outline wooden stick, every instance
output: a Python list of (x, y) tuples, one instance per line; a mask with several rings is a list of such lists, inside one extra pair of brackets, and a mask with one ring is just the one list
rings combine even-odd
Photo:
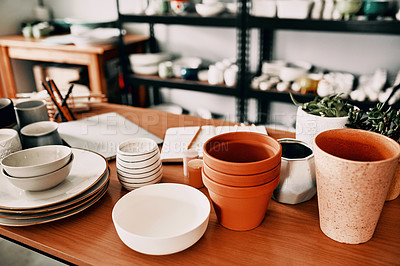
[(202, 127), (203, 126), (200, 126), (196, 133), (193, 137), (191, 141), (187, 147), (187, 149), (190, 149), (192, 145), (198, 136), (201, 131)]
[[(71, 118), (71, 120), (75, 120), (75, 118), (72, 112), (66, 103), (66, 100), (65, 103), (61, 93), (60, 92), (53, 79), (50, 79), (49, 82), (52, 86), (56, 92), (58, 96), (62, 102), (61, 107), (63, 108), (65, 107)], [(72, 91), (73, 85), (73, 83), (69, 89), (69, 93), (71, 93), (70, 90)]]
[[(71, 85), (68, 90), (66, 95), (65, 96), (62, 100), (61, 106), (63, 107), (66, 106), (66, 107), (70, 113), (73, 119), (75, 120), (75, 118), (72, 112), (67, 104), (67, 101), (71, 93), (74, 86), (74, 84), (71, 84)], [(59, 114), (59, 113), (58, 111), (55, 115), (55, 119), (57, 119), (57, 118)]]
[(61, 113), (67, 120), (67, 121), (71, 121), (73, 120), (69, 113), (68, 113), (62, 108), (60, 104), (57, 100), (54, 94), (46, 82), (42, 82), (43, 87), (44, 87), (50, 96), (53, 102)]

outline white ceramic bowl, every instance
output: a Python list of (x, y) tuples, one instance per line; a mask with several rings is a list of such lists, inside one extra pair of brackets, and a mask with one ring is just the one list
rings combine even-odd
[(196, 12), (200, 15), (204, 17), (216, 16), (217, 15), (223, 12), (225, 8), (224, 4), (220, 2), (215, 2), (217, 3), (207, 4), (203, 4), (199, 3), (195, 5)]
[(112, 218), (117, 232), (120, 238), (126, 245), (134, 250), (145, 254), (158, 255), (163, 255), (175, 253), (183, 250), (195, 244), (203, 235), (207, 228), (210, 212), (210, 203), (206, 196), (198, 190), (189, 186), (181, 184), (161, 183), (142, 187), (131, 192), (122, 197), (114, 206), (112, 214)]
[(162, 169), (162, 163), (160, 162), (154, 167), (148, 169), (144, 169), (139, 173), (132, 172), (126, 171), (127, 169), (121, 167), (117, 167), (117, 173), (122, 176), (126, 178), (137, 179), (147, 178), (155, 175), (159, 173)]
[(70, 148), (66, 146), (60, 145), (47, 145), (23, 150), (13, 153), (7, 156), (1, 161), (1, 165), (5, 170), (8, 174), (14, 177), (29, 177), (42, 175), (50, 173), (55, 171), (59, 169), (66, 164), (69, 160), (71, 156), (72, 152)]
[(309, 15), (311, 6), (313, 2), (314, 1), (308, 0), (277, 0), (276, 5), (277, 3), (277, 15), (279, 18), (300, 19), (306, 19)]
[[(135, 156), (135, 158), (146, 159), (147, 155), (154, 152), (158, 149), (157, 143), (153, 140), (148, 138), (133, 138), (128, 140), (127, 140), (119, 144), (117, 151), (118, 154), (128, 156)], [(140, 157), (143, 156), (142, 158)]]
[(40, 191), (48, 189), (53, 187), (61, 183), (67, 177), (70, 172), (72, 168), (73, 160), (74, 157), (72, 153), (69, 162), (65, 165), (59, 169), (50, 173), (42, 175), (31, 177), (13, 177), (7, 174), (3, 167), (2, 173), (13, 185), (24, 190), (31, 191)]
[(145, 54), (132, 54), (129, 56), (130, 62), (133, 66), (140, 66), (153, 65), (157, 65), (157, 69), (158, 68), (158, 64), (164, 61), (171, 59), (171, 54), (167, 53), (147, 53)]

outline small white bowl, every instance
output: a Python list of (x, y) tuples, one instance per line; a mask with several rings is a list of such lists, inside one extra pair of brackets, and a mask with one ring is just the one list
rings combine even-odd
[(117, 167), (117, 173), (125, 178), (137, 179), (146, 178), (150, 177), (156, 174), (162, 170), (162, 163), (160, 162), (155, 168), (143, 169), (141, 173), (131, 173), (133, 172), (126, 171), (126, 169), (119, 167)]
[(66, 164), (69, 160), (71, 156), (72, 152), (70, 148), (66, 146), (60, 145), (47, 145), (23, 150), (13, 153), (7, 156), (1, 161), (1, 165), (6, 171), (10, 175), (14, 177), (30, 177), (42, 175), (52, 172), (59, 169)]
[(225, 8), (224, 4), (220, 2), (215, 2), (217, 3), (207, 4), (203, 4), (199, 3), (195, 5), (196, 12), (201, 16), (206, 17), (215, 16), (221, 13), (225, 10)]
[(59, 169), (50, 173), (42, 175), (30, 177), (13, 177), (8, 174), (3, 167), (2, 173), (13, 185), (24, 190), (31, 191), (40, 191), (48, 189), (53, 187), (61, 183), (67, 177), (71, 170), (73, 162), (74, 156), (72, 153), (69, 162), (65, 165)]
[(170, 60), (171, 58), (171, 54), (167, 53), (148, 53), (144, 54), (132, 54), (129, 56), (130, 62), (133, 66), (137, 66), (156, 65), (158, 68), (158, 64), (164, 61)]
[(125, 141), (119, 144), (117, 152), (121, 155), (132, 156), (138, 156), (145, 155), (144, 159), (149, 154), (153, 152), (158, 149), (157, 143), (153, 140), (148, 138), (134, 138)]
[(184, 250), (196, 243), (203, 235), (207, 228), (210, 212), (210, 203), (206, 196), (198, 190), (189, 186), (181, 184), (163, 183), (159, 184), (148, 185), (134, 190), (122, 197), (115, 205), (112, 212), (112, 216), (113, 222), (119, 237), (130, 248), (141, 253), (153, 255), (163, 255), (175, 253)]

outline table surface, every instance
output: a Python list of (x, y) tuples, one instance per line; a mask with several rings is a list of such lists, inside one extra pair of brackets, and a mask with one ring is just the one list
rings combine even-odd
[[(218, 223), (214, 210), (212, 209), (208, 227), (203, 237), (191, 247), (181, 252), (172, 255), (158, 256), (145, 255), (132, 250), (123, 244), (116, 233), (111, 216), (112, 208), (119, 199), (128, 192), (117, 181), (115, 161), (110, 161), (111, 181), (108, 191), (97, 203), (80, 213), (64, 219), (44, 224), (25, 227), (10, 227), (0, 226), (0, 235), (71, 263), (82, 265), (125, 265), (129, 264), (140, 265), (146, 264), (163, 265), (186, 265), (190, 264), (233, 265), (285, 264), (294, 265), (302, 264), (313, 265), (322, 264), (337, 265), (348, 264), (387, 265), (400, 265), (400, 198), (386, 202), (373, 238), (366, 243), (357, 245), (341, 244), (325, 236), (319, 228), (318, 211), (316, 197), (307, 202), (295, 205), (281, 204), (271, 200), (263, 223), (258, 227), (249, 231), (239, 232), (226, 229)], [(185, 115), (176, 115), (154, 110), (109, 104), (98, 104), (92, 108), (91, 115), (114, 111), (120, 114), (158, 136), (162, 138), (167, 128), (179, 126), (191, 126), (203, 124), (226, 125), (231, 123), (217, 120), (208, 120)], [(162, 182), (183, 183), (182, 165), (164, 165)], [(293, 133), (268, 129), (269, 134), (275, 138), (293, 137)], [(208, 196), (207, 189), (202, 187), (201, 191)]]

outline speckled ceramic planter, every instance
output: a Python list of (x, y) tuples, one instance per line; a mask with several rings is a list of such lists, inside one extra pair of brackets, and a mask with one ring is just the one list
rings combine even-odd
[(386, 201), (390, 201), (396, 199), (400, 194), (400, 162), (399, 162), (394, 176), (387, 196)]
[(314, 147), (317, 187), (320, 227), (324, 234), (336, 241), (351, 244), (356, 244), (366, 242), (372, 237), (379, 219), (400, 155), (400, 146), (393, 140), (380, 134), (363, 130), (349, 129), (337, 129), (322, 132), (316, 136)]

